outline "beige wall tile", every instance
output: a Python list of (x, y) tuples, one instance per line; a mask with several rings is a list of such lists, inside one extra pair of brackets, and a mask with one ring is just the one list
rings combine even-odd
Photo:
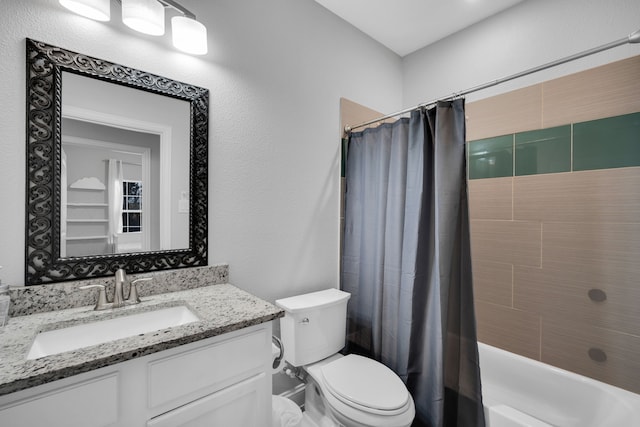
[(640, 111), (640, 80), (636, 79), (640, 72), (640, 55), (592, 69), (482, 100), (468, 103), (466, 107), (467, 123), (467, 140), (471, 141), (506, 134), (550, 127), (630, 113)]
[[(470, 180), (469, 187), (475, 297), (478, 332), (481, 341), (536, 359), (640, 393), (640, 239), (640, 167), (516, 177), (491, 180)], [(640, 111), (640, 56), (467, 105), (467, 140), (473, 140)], [(588, 350), (593, 347), (605, 350), (607, 362), (595, 362), (589, 358)], [(588, 298), (589, 289), (603, 289), (607, 300), (595, 302)], [(507, 215), (509, 202), (512, 204), (512, 217)], [(511, 200), (509, 195), (507, 182), (512, 182)], [(513, 283), (508, 282), (510, 269)]]
[(476, 300), (475, 304), (478, 340), (485, 343), (528, 357), (538, 360), (540, 359), (540, 317), (535, 314), (498, 305)]
[(640, 56), (631, 58), (570, 75), (543, 83), (543, 127), (550, 127), (625, 114), (640, 111)]
[(513, 208), (515, 220), (577, 222), (640, 222), (640, 167), (624, 168), (513, 177)]
[(542, 259), (542, 267), (547, 268), (575, 270), (588, 272), (599, 280), (616, 281), (629, 284), (633, 283), (637, 284), (640, 271), (640, 223), (632, 224), (597, 223), (545, 223), (543, 227), (543, 237), (544, 247)]
[(512, 296), (513, 266), (510, 264), (498, 263), (479, 260), (474, 259), (472, 263), (473, 271), (474, 299), (506, 306), (512, 306)]
[(512, 195), (513, 177), (504, 177), (506, 178), (476, 179), (469, 181), (469, 206), (471, 219), (482, 219), (509, 220), (513, 219), (512, 212)]
[(467, 141), (475, 140), (529, 130), (542, 128), (542, 85), (535, 85), (504, 94), (466, 104), (467, 128)]
[(541, 258), (541, 224), (536, 222), (509, 221), (471, 220), (471, 239), (472, 255), (474, 260), (496, 262), (521, 265), (540, 266)]
[[(544, 318), (542, 325), (542, 361), (546, 363), (593, 378), (631, 391), (640, 394), (640, 341), (640, 337), (621, 333), (615, 331), (562, 321)], [(598, 362), (591, 359), (589, 355), (589, 349), (601, 349), (606, 355), (606, 361)]]
[[(513, 304), (514, 308), (541, 314), (543, 318), (549, 316), (627, 333), (640, 336), (640, 310), (637, 305), (640, 300), (640, 289), (635, 278), (640, 277), (640, 271), (632, 275), (615, 272), (607, 277), (607, 273), (589, 263), (579, 267), (537, 268), (522, 266), (514, 266)], [(588, 296), (591, 289), (603, 290), (607, 298), (603, 301), (594, 301)]]

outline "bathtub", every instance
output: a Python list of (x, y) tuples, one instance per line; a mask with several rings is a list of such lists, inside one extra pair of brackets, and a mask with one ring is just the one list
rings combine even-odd
[(483, 399), (487, 427), (625, 427), (640, 426), (640, 395), (567, 371), (490, 346), (479, 342), (479, 350)]

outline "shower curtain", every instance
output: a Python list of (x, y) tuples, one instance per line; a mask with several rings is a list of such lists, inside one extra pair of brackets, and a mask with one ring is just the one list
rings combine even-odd
[(413, 111), (410, 117), (352, 134), (349, 142), (346, 169), (345, 226), (342, 261), (341, 287), (352, 295), (348, 307), (347, 351), (366, 355), (380, 361), (391, 368), (404, 380), (416, 404), (416, 418), (412, 426), (445, 427), (484, 427), (473, 300), (466, 176), (464, 99), (450, 102), (442, 102), (432, 109)]

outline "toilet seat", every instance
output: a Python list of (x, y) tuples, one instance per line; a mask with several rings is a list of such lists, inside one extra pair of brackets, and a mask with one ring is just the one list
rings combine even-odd
[(393, 371), (384, 365), (374, 360), (357, 355), (348, 355), (321, 367), (320, 371), (327, 389), (335, 398), (348, 405), (359, 409), (363, 411), (381, 415), (394, 415), (406, 411), (406, 405), (410, 397), (405, 385)]
[[(338, 354), (306, 367), (307, 372), (316, 382), (322, 391), (327, 404), (327, 408), (339, 421), (341, 425), (352, 426), (383, 427), (403, 427), (410, 426), (415, 414), (415, 408), (413, 400), (400, 379), (390, 369), (376, 361), (355, 355), (342, 356)], [(355, 383), (354, 370), (358, 376), (371, 375), (369, 382), (369, 388), (372, 394), (378, 394), (378, 398), (367, 399), (364, 395), (350, 393), (348, 388), (340, 388), (340, 384), (346, 387), (346, 383)], [(382, 390), (380, 384), (386, 384), (387, 375), (394, 377), (399, 383), (393, 384), (393, 380), (389, 380), (394, 390), (389, 402), (381, 403), (378, 399), (382, 396), (388, 397), (388, 390)], [(343, 359), (347, 360), (330, 368), (330, 366)], [(388, 407), (393, 409), (379, 409), (374, 406)], [(383, 377), (381, 383), (376, 383), (379, 377)], [(355, 365), (367, 366), (360, 369)], [(346, 376), (343, 372), (350, 372)], [(353, 400), (365, 403), (364, 405)], [(403, 400), (404, 404), (398, 407)]]

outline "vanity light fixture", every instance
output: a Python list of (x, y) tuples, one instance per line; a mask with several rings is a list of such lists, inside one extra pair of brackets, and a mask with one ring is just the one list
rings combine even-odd
[(183, 16), (175, 16), (171, 19), (172, 31), (172, 39), (174, 47), (186, 53), (197, 55), (203, 55), (207, 53), (207, 32), (206, 28), (203, 24), (196, 20), (196, 16), (191, 12), (173, 0), (158, 0), (159, 2), (180, 12)]
[(165, 34), (165, 19), (164, 6), (156, 0), (121, 0), (122, 12), (122, 20), (125, 25), (139, 32), (150, 35), (159, 36)]
[(59, 3), (64, 7), (82, 16), (99, 21), (110, 21), (110, 0), (59, 0)]
[[(207, 31), (205, 26), (197, 20), (194, 14), (173, 0), (116, 0), (122, 5), (122, 19), (124, 24), (136, 31), (151, 35), (163, 35), (165, 31), (164, 25), (165, 21), (164, 9), (170, 7), (181, 14), (171, 18), (172, 34), (172, 41), (175, 48), (189, 54), (202, 55), (207, 54)], [(110, 0), (59, 0), (60, 4), (66, 8), (81, 15), (95, 20), (104, 21), (110, 21)]]
[(207, 34), (206, 27), (202, 24), (193, 18), (185, 16), (175, 16), (171, 19), (172, 29), (172, 39), (174, 47), (184, 52), (196, 55), (202, 55), (207, 53)]

